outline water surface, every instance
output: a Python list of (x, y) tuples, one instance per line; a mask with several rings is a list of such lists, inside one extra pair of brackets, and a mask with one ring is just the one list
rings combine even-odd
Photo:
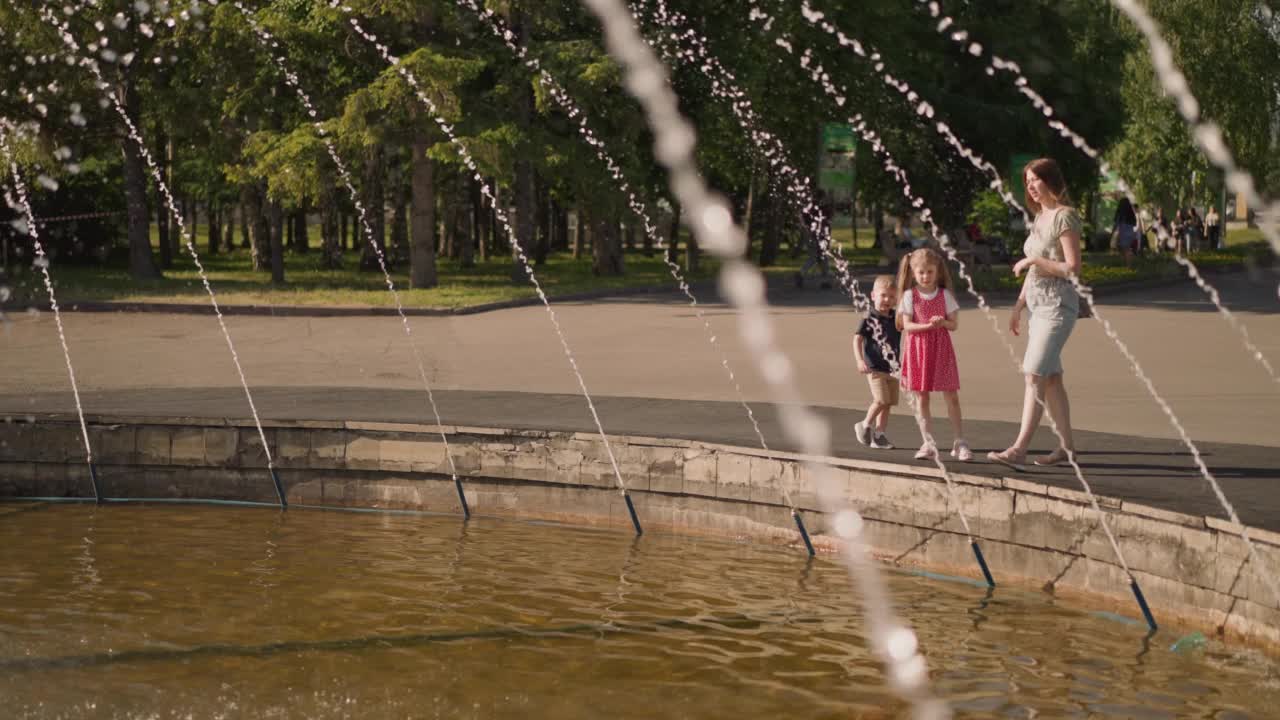
[[(23, 718), (833, 718), (902, 716), (863, 640), (859, 608), (843, 569), (832, 561), (773, 546), (649, 534), (637, 540), (621, 532), (479, 518), (467, 524), (449, 517), (195, 506), (83, 506), (2, 504), (0, 516), (0, 716)], [(1143, 626), (1112, 621), (1032, 592), (998, 590), (893, 572), (889, 581), (899, 610), (919, 632), (936, 687), (961, 717), (1265, 718), (1280, 707), (1280, 674), (1273, 660), (1213, 643), (1192, 653), (1169, 650), (1181, 633), (1166, 630), (1148, 640)]]

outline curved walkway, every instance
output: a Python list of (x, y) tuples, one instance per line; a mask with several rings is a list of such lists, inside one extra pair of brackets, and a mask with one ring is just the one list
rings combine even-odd
[[(1245, 523), (1280, 532), (1280, 390), (1245, 353), (1237, 337), (1188, 282), (1177, 286), (1107, 297), (1102, 306), (1192, 434)], [(557, 309), (609, 433), (687, 438), (746, 446), (759, 444), (692, 311), (673, 295), (559, 304)], [(266, 418), (434, 422), (397, 318), (307, 318), (238, 317), (227, 320), (261, 411)], [(414, 335), (427, 360), (445, 424), (588, 431), (595, 430), (542, 309), (518, 308), (459, 318), (413, 318)], [(68, 313), (64, 319), (88, 414), (245, 418), (248, 409), (213, 319), (184, 315)], [(1095, 322), (1082, 322), (1065, 358), (1087, 478), (1101, 494), (1195, 515), (1224, 515), (1185, 448)], [(899, 412), (889, 434), (905, 450), (873, 451), (855, 444), (851, 429), (870, 395), (854, 369), (849, 347), (857, 316), (836, 292), (805, 291), (774, 297), (781, 339), (799, 368), (804, 392), (834, 421), (836, 454), (907, 464), (919, 436), (911, 419)], [(1010, 442), (1022, 386), (1005, 351), (980, 313), (967, 311), (957, 337), (968, 436), (979, 456)], [(45, 314), (12, 318), (0, 331), (0, 416), (74, 412), (52, 316)], [(1242, 273), (1214, 278), (1270, 359), (1280, 361), (1280, 311), (1274, 273), (1255, 278)], [(764, 389), (736, 338), (730, 310), (711, 304), (707, 312), (773, 447), (785, 449)], [(1077, 489), (1069, 467), (1026, 472), (1027, 481)], [(973, 462), (963, 467), (966, 473), (1008, 475), (1001, 467)], [(951, 438), (944, 418), (938, 418), (939, 441)], [(1046, 450), (1053, 440), (1045, 428), (1037, 446)]]

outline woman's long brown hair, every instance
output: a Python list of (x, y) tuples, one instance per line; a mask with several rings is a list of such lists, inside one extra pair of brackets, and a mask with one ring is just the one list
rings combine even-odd
[[(1072, 206), (1064, 176), (1057, 162), (1050, 158), (1038, 158), (1027, 164), (1023, 171), (1025, 187), (1026, 172), (1030, 172), (1040, 179), (1049, 191), (1053, 193), (1059, 204), (1066, 206)], [(1040, 204), (1034, 201), (1028, 189), (1024, 189), (1024, 201), (1026, 206), (1034, 215), (1038, 215), (1041, 210)]]

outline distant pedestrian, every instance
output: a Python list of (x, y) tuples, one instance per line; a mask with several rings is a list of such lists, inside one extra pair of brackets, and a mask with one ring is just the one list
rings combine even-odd
[(1222, 249), (1225, 244), (1222, 239), (1220, 217), (1216, 207), (1211, 205), (1205, 216), (1205, 221), (1207, 237), (1207, 241), (1210, 248), (1216, 250)]
[(855, 424), (855, 434), (860, 443), (879, 449), (893, 448), (885, 433), (891, 409), (899, 403), (899, 380), (893, 375), (894, 365), (901, 362), (901, 334), (897, 326), (894, 308), (898, 300), (893, 275), (880, 275), (875, 278), (872, 293), (872, 305), (866, 317), (861, 321), (854, 339), (855, 357), (859, 372), (867, 376), (873, 400), (864, 420)]
[(1184, 209), (1179, 208), (1175, 213), (1172, 223), (1171, 229), (1174, 240), (1174, 253), (1183, 255), (1186, 251), (1188, 238), (1188, 230), (1187, 226), (1188, 222), (1187, 214)]
[(900, 265), (897, 282), (899, 298), (897, 326), (907, 334), (903, 344), (902, 384), (916, 396), (925, 436), (921, 447), (915, 455), (916, 459), (936, 459), (938, 451), (933, 439), (929, 399), (932, 392), (942, 392), (947, 407), (954, 434), (951, 456), (963, 461), (971, 460), (972, 453), (963, 435), (963, 424), (958, 392), (960, 388), (958, 365), (950, 333), (958, 329), (958, 303), (951, 289), (954, 284), (942, 256), (932, 248), (921, 248), (904, 257)]
[(1133, 206), (1127, 197), (1122, 197), (1117, 206), (1113, 219), (1112, 235), (1116, 237), (1116, 245), (1124, 260), (1126, 266), (1132, 266), (1134, 255), (1139, 244), (1138, 219)]
[(1195, 207), (1189, 207), (1187, 217), (1187, 238), (1188, 236), (1187, 249), (1188, 252), (1198, 252), (1201, 248), (1204, 235), (1204, 223)]
[(1158, 252), (1171, 251), (1176, 249), (1176, 241), (1173, 228), (1163, 208), (1161, 207), (1156, 209), (1155, 217), (1151, 229), (1155, 236), (1152, 246)]

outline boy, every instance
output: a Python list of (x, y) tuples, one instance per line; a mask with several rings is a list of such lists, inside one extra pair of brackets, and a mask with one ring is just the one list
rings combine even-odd
[(885, 431), (891, 408), (899, 403), (899, 381), (891, 375), (891, 365), (881, 346), (881, 341), (891, 351), (894, 362), (900, 362), (900, 332), (897, 328), (894, 308), (897, 302), (893, 275), (880, 275), (875, 278), (872, 294), (873, 309), (861, 322), (854, 339), (855, 355), (859, 372), (867, 376), (873, 399), (865, 419), (855, 425), (855, 434), (860, 443), (879, 449), (894, 448), (885, 435)]

